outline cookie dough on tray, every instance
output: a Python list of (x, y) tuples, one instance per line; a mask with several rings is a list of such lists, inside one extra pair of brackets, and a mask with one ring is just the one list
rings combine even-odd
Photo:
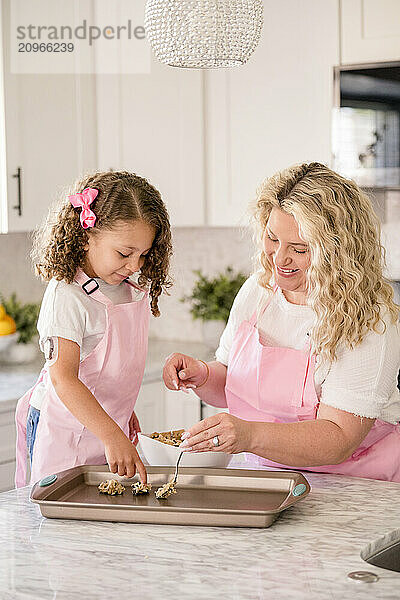
[(150, 491), (152, 487), (150, 483), (148, 484), (143, 484), (143, 483), (139, 481), (131, 485), (132, 489), (132, 493), (135, 495), (144, 494), (148, 494)]
[(114, 479), (104, 481), (99, 484), (98, 489), (101, 493), (104, 493), (110, 495), (121, 495), (125, 490), (125, 488), (121, 483)]
[(169, 481), (160, 487), (156, 490), (155, 495), (157, 499), (164, 499), (168, 497), (173, 494), (174, 494), (178, 493), (175, 487), (175, 483), (172, 482), (174, 481)]

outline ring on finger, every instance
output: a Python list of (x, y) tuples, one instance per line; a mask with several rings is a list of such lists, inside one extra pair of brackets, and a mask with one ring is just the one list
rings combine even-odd
[(212, 438), (212, 443), (214, 447), (218, 447), (220, 444), (218, 435)]

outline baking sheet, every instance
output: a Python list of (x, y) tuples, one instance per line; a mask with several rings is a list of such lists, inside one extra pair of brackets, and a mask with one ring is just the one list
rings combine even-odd
[[(261, 471), (237, 469), (195, 468), (179, 468), (177, 493), (161, 501), (155, 498), (155, 490), (173, 477), (174, 467), (146, 467), (152, 489), (148, 495), (133, 496), (130, 485), (138, 480), (138, 476), (128, 479), (110, 473), (107, 466), (94, 466), (84, 465), (58, 473), (56, 481), (48, 486), (41, 488), (38, 482), (31, 490), (31, 501), (38, 504), (43, 516), (53, 518), (167, 524), (242, 527), (269, 527), (282, 511), (306, 497), (311, 488), (302, 473), (287, 471)], [(117, 479), (127, 488), (121, 496), (111, 496), (98, 492), (97, 485), (107, 479)], [(294, 495), (301, 490), (301, 495)]]

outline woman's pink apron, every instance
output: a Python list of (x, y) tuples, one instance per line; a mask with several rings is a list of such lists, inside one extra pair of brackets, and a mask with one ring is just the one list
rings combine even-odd
[[(315, 357), (311, 356), (309, 343), (303, 350), (280, 347), (264, 346), (260, 341), (256, 323), (256, 312), (249, 321), (242, 322), (238, 329), (230, 352), (225, 391), (230, 414), (246, 420), (264, 422), (290, 423), (300, 421), (317, 419), (319, 402), (314, 385)], [(339, 464), (314, 467), (301, 467), (302, 470), (331, 473), (400, 482), (400, 427), (377, 419), (361, 444), (351, 457)], [(254, 467), (265, 466), (293, 469), (293, 467), (279, 464), (253, 454), (247, 454), (246, 458)]]
[[(90, 278), (80, 269), (74, 279), (93, 300), (104, 305), (106, 313), (106, 327), (104, 335), (93, 351), (80, 363), (78, 376), (109, 415), (129, 438), (129, 421), (132, 414), (144, 373), (148, 341), (148, 330), (150, 309), (147, 291), (141, 300), (135, 301), (133, 288), (140, 289), (129, 281), (125, 282), (132, 286), (132, 302), (115, 305), (99, 290), (96, 280)], [(33, 451), (31, 479), (31, 485), (44, 477), (75, 466), (85, 464), (101, 465), (106, 463), (103, 443), (77, 420), (61, 401), (54, 390), (48, 371), (44, 367), (37, 382), (18, 402), (16, 412), (17, 439), (16, 454), (16, 472), (15, 483), (17, 488), (26, 485), (27, 461), (26, 430), (27, 416), (30, 398), (34, 388), (41, 380), (46, 382), (47, 391), (43, 399)]]

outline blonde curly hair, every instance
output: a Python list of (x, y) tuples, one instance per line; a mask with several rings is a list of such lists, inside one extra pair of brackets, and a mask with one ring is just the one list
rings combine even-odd
[(262, 268), (258, 283), (266, 289), (271, 289), (270, 281), (273, 272), (262, 247), (262, 238), (271, 210), (275, 207), (293, 216), (298, 224), (301, 237), (310, 247), (310, 266), (306, 273), (308, 303), (316, 313), (316, 322), (310, 334), (312, 351), (323, 360), (335, 361), (339, 343), (351, 348), (361, 343), (368, 331), (372, 330), (381, 334), (385, 330), (384, 313), (389, 314), (393, 322), (397, 321), (400, 307), (393, 302), (393, 290), (390, 284), (383, 276), (385, 252), (380, 242), (380, 224), (367, 195), (353, 182), (344, 178), (323, 164), (313, 162), (293, 166), (278, 173), (267, 179), (257, 191), (257, 198), (252, 212), (260, 249), (257, 259)]
[[(51, 277), (72, 284), (77, 269), (84, 265), (88, 235), (94, 235), (103, 229), (111, 229), (118, 223), (140, 220), (155, 228), (156, 234), (151, 250), (146, 256), (138, 280), (139, 285), (149, 288), (153, 316), (159, 316), (158, 297), (172, 285), (168, 273), (172, 252), (171, 233), (168, 213), (159, 193), (147, 180), (133, 173), (122, 171), (110, 171), (108, 172), (95, 172), (76, 182), (63, 198), (50, 209), (46, 221), (33, 234), (33, 248), (31, 254), (36, 274), (47, 282)], [(80, 209), (74, 208), (66, 196), (82, 192), (87, 186), (98, 189), (98, 194), (91, 207), (96, 215), (96, 222), (94, 227), (88, 230), (83, 228), (80, 222)]]

